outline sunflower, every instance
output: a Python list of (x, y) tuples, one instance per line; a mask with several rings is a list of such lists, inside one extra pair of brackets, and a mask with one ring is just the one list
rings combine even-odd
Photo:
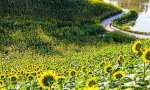
[(29, 75), (27, 78), (28, 81), (33, 81), (34, 80), (34, 76), (33, 75)]
[(0, 80), (0, 86), (3, 86), (4, 84), (3, 80)]
[(6, 90), (8, 89), (2, 88), (0, 88), (0, 90)]
[(107, 73), (112, 73), (114, 71), (114, 67), (110, 65), (104, 67), (104, 72)]
[(89, 78), (86, 82), (86, 87), (95, 87), (97, 83), (96, 77), (93, 77)]
[(5, 80), (6, 79), (6, 75), (5, 74), (1, 74), (0, 77), (0, 79)]
[(93, 71), (88, 71), (87, 74), (89, 75), (93, 75)]
[(81, 71), (85, 72), (86, 71), (86, 67), (84, 66), (82, 66), (81, 69)]
[(144, 62), (150, 62), (150, 49), (146, 49), (143, 53), (142, 57)]
[(115, 79), (120, 79), (124, 76), (124, 72), (122, 71), (118, 71), (113, 74), (113, 75)]
[(76, 75), (76, 70), (75, 69), (71, 69), (69, 72), (69, 76), (73, 77), (74, 76)]
[(63, 84), (61, 83), (65, 82), (65, 78), (66, 80), (65, 76), (58, 76), (58, 84)]
[(119, 55), (117, 59), (117, 63), (121, 63), (121, 62), (123, 59), (123, 55)]
[(16, 83), (18, 79), (18, 77), (15, 73), (14, 75), (11, 75), (7, 78), (9, 79), (11, 83)]
[(87, 88), (82, 89), (84, 90), (99, 90), (99, 88), (97, 87), (89, 87)]
[(141, 42), (142, 41), (139, 40), (135, 41), (132, 47), (132, 49), (133, 53), (138, 54), (140, 52), (141, 48)]
[(44, 72), (42, 76), (39, 78), (38, 83), (42, 88), (47, 89), (53, 88), (57, 80), (57, 77), (55, 73), (52, 72), (54, 71), (47, 71), (49, 72)]

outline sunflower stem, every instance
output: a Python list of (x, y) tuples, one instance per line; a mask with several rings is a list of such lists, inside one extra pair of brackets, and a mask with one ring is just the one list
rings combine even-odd
[(144, 75), (143, 79), (144, 81), (146, 74), (145, 76), (146, 72), (146, 63), (144, 61)]

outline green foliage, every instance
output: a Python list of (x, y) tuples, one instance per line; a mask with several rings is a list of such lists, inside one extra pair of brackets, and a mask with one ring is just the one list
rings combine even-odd
[(115, 19), (112, 23), (112, 25), (116, 27), (121, 30), (123, 30), (129, 32), (141, 34), (150, 35), (150, 33), (146, 32), (142, 32), (136, 31), (134, 29), (134, 31), (130, 29), (129, 25), (130, 26), (133, 26), (135, 23), (136, 18), (137, 20), (138, 14), (135, 10), (130, 10), (130, 12), (126, 14), (124, 14), (121, 18)]
[(92, 25), (88, 24), (84, 24), (86, 25), (82, 25), (84, 26), (82, 27), (85, 33), (85, 34), (90, 35), (96, 35), (101, 33), (101, 34), (107, 31), (105, 29), (101, 24), (90, 24)]
[(1, 11), (0, 16), (0, 29), (1, 44), (0, 46), (2, 51), (8, 51), (4, 49), (5, 46), (9, 47), (18, 48), (18, 50), (22, 51), (30, 48), (31, 49), (44, 54), (52, 52), (55, 52), (54, 47), (55, 43), (53, 42), (62, 42), (67, 44), (70, 43), (82, 44), (83, 45), (88, 43), (93, 44), (102, 40), (102, 34), (106, 32), (105, 31), (104, 27), (100, 24), (100, 20), (109, 16), (110, 15), (120, 11), (121, 9), (111, 4), (106, 3), (101, 1), (97, 3), (91, 3), (91, 1), (81, 0), (1, 0), (0, 2), (1, 6), (0, 11)]
[(104, 41), (109, 42), (115, 42), (128, 43), (133, 41), (137, 39), (136, 37), (129, 35), (119, 31), (115, 31), (113, 32), (109, 32), (104, 35)]
[(131, 21), (135, 21), (137, 19), (138, 15), (138, 13), (134, 10), (130, 10), (130, 12), (126, 14), (125, 13), (122, 17), (115, 20), (112, 22), (114, 23), (121, 26), (122, 25)]

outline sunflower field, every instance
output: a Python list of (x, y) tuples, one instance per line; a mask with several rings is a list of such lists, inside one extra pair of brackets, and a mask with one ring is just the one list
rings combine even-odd
[(142, 41), (138, 40), (134, 42), (129, 44), (109, 43), (111, 44), (105, 43), (101, 43), (102, 46), (98, 45), (87, 45), (82, 47), (72, 44), (68, 46), (63, 44), (59, 45), (54, 48), (63, 51), (62, 55), (45, 55), (45, 56), (33, 53), (30, 49), (23, 53), (13, 52), (8, 55), (0, 53), (1, 60), (0, 67), (1, 68), (0, 75), (0, 84), (1, 90), (13, 90), (11, 89), (20, 90), (143, 90), (141, 89), (148, 90), (149, 88), (149, 82), (150, 76), (149, 72), (150, 52), (149, 45), (150, 40), (146, 40)]
[[(134, 37), (118, 32), (111, 33), (107, 32), (100, 22), (106, 18), (114, 14), (121, 12), (121, 8), (113, 5), (109, 3), (106, 3), (101, 0), (0, 0), (0, 90), (150, 90), (150, 72), (149, 74), (150, 67), (149, 63), (150, 61), (150, 40), (138, 40)], [(115, 39), (109, 41), (110, 39)]]

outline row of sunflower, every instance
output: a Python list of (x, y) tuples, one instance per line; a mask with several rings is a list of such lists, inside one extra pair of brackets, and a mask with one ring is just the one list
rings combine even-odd
[[(23, 56), (27, 58), (21, 59), (23, 55), (16, 58), (12, 61), (10, 58), (6, 59), (2, 59), (0, 65), (1, 70), (0, 73), (0, 90), (6, 89), (7, 90), (13, 89), (26, 90), (26, 89), (39, 90), (45, 89), (52, 90), (70, 90), (68, 89), (77, 90), (112, 90), (127, 90), (132, 90), (137, 89), (135, 90), (147, 89), (150, 82), (146, 80), (150, 74), (148, 72), (149, 68), (150, 54), (150, 49), (144, 48), (142, 48), (146, 46), (142, 45), (142, 42), (138, 40), (133, 45), (121, 45), (118, 47), (114, 45), (114, 48), (109, 47), (105, 47), (100, 50), (102, 52), (96, 52), (95, 48), (92, 52), (95, 54), (88, 57), (85, 52), (81, 53), (82, 52), (78, 52), (79, 55), (82, 55), (82, 59), (75, 56), (71, 56), (75, 58), (73, 60), (72, 58), (66, 59), (57, 59), (57, 57), (50, 59), (45, 56), (46, 57), (42, 57), (35, 55), (35, 56)], [(36, 56), (39, 59), (35, 59), (35, 57)], [(132, 51), (130, 48), (132, 46)], [(127, 83), (133, 83), (131, 84), (127, 85), (129, 84)], [(139, 85), (144, 85), (144, 88), (143, 86)]]

